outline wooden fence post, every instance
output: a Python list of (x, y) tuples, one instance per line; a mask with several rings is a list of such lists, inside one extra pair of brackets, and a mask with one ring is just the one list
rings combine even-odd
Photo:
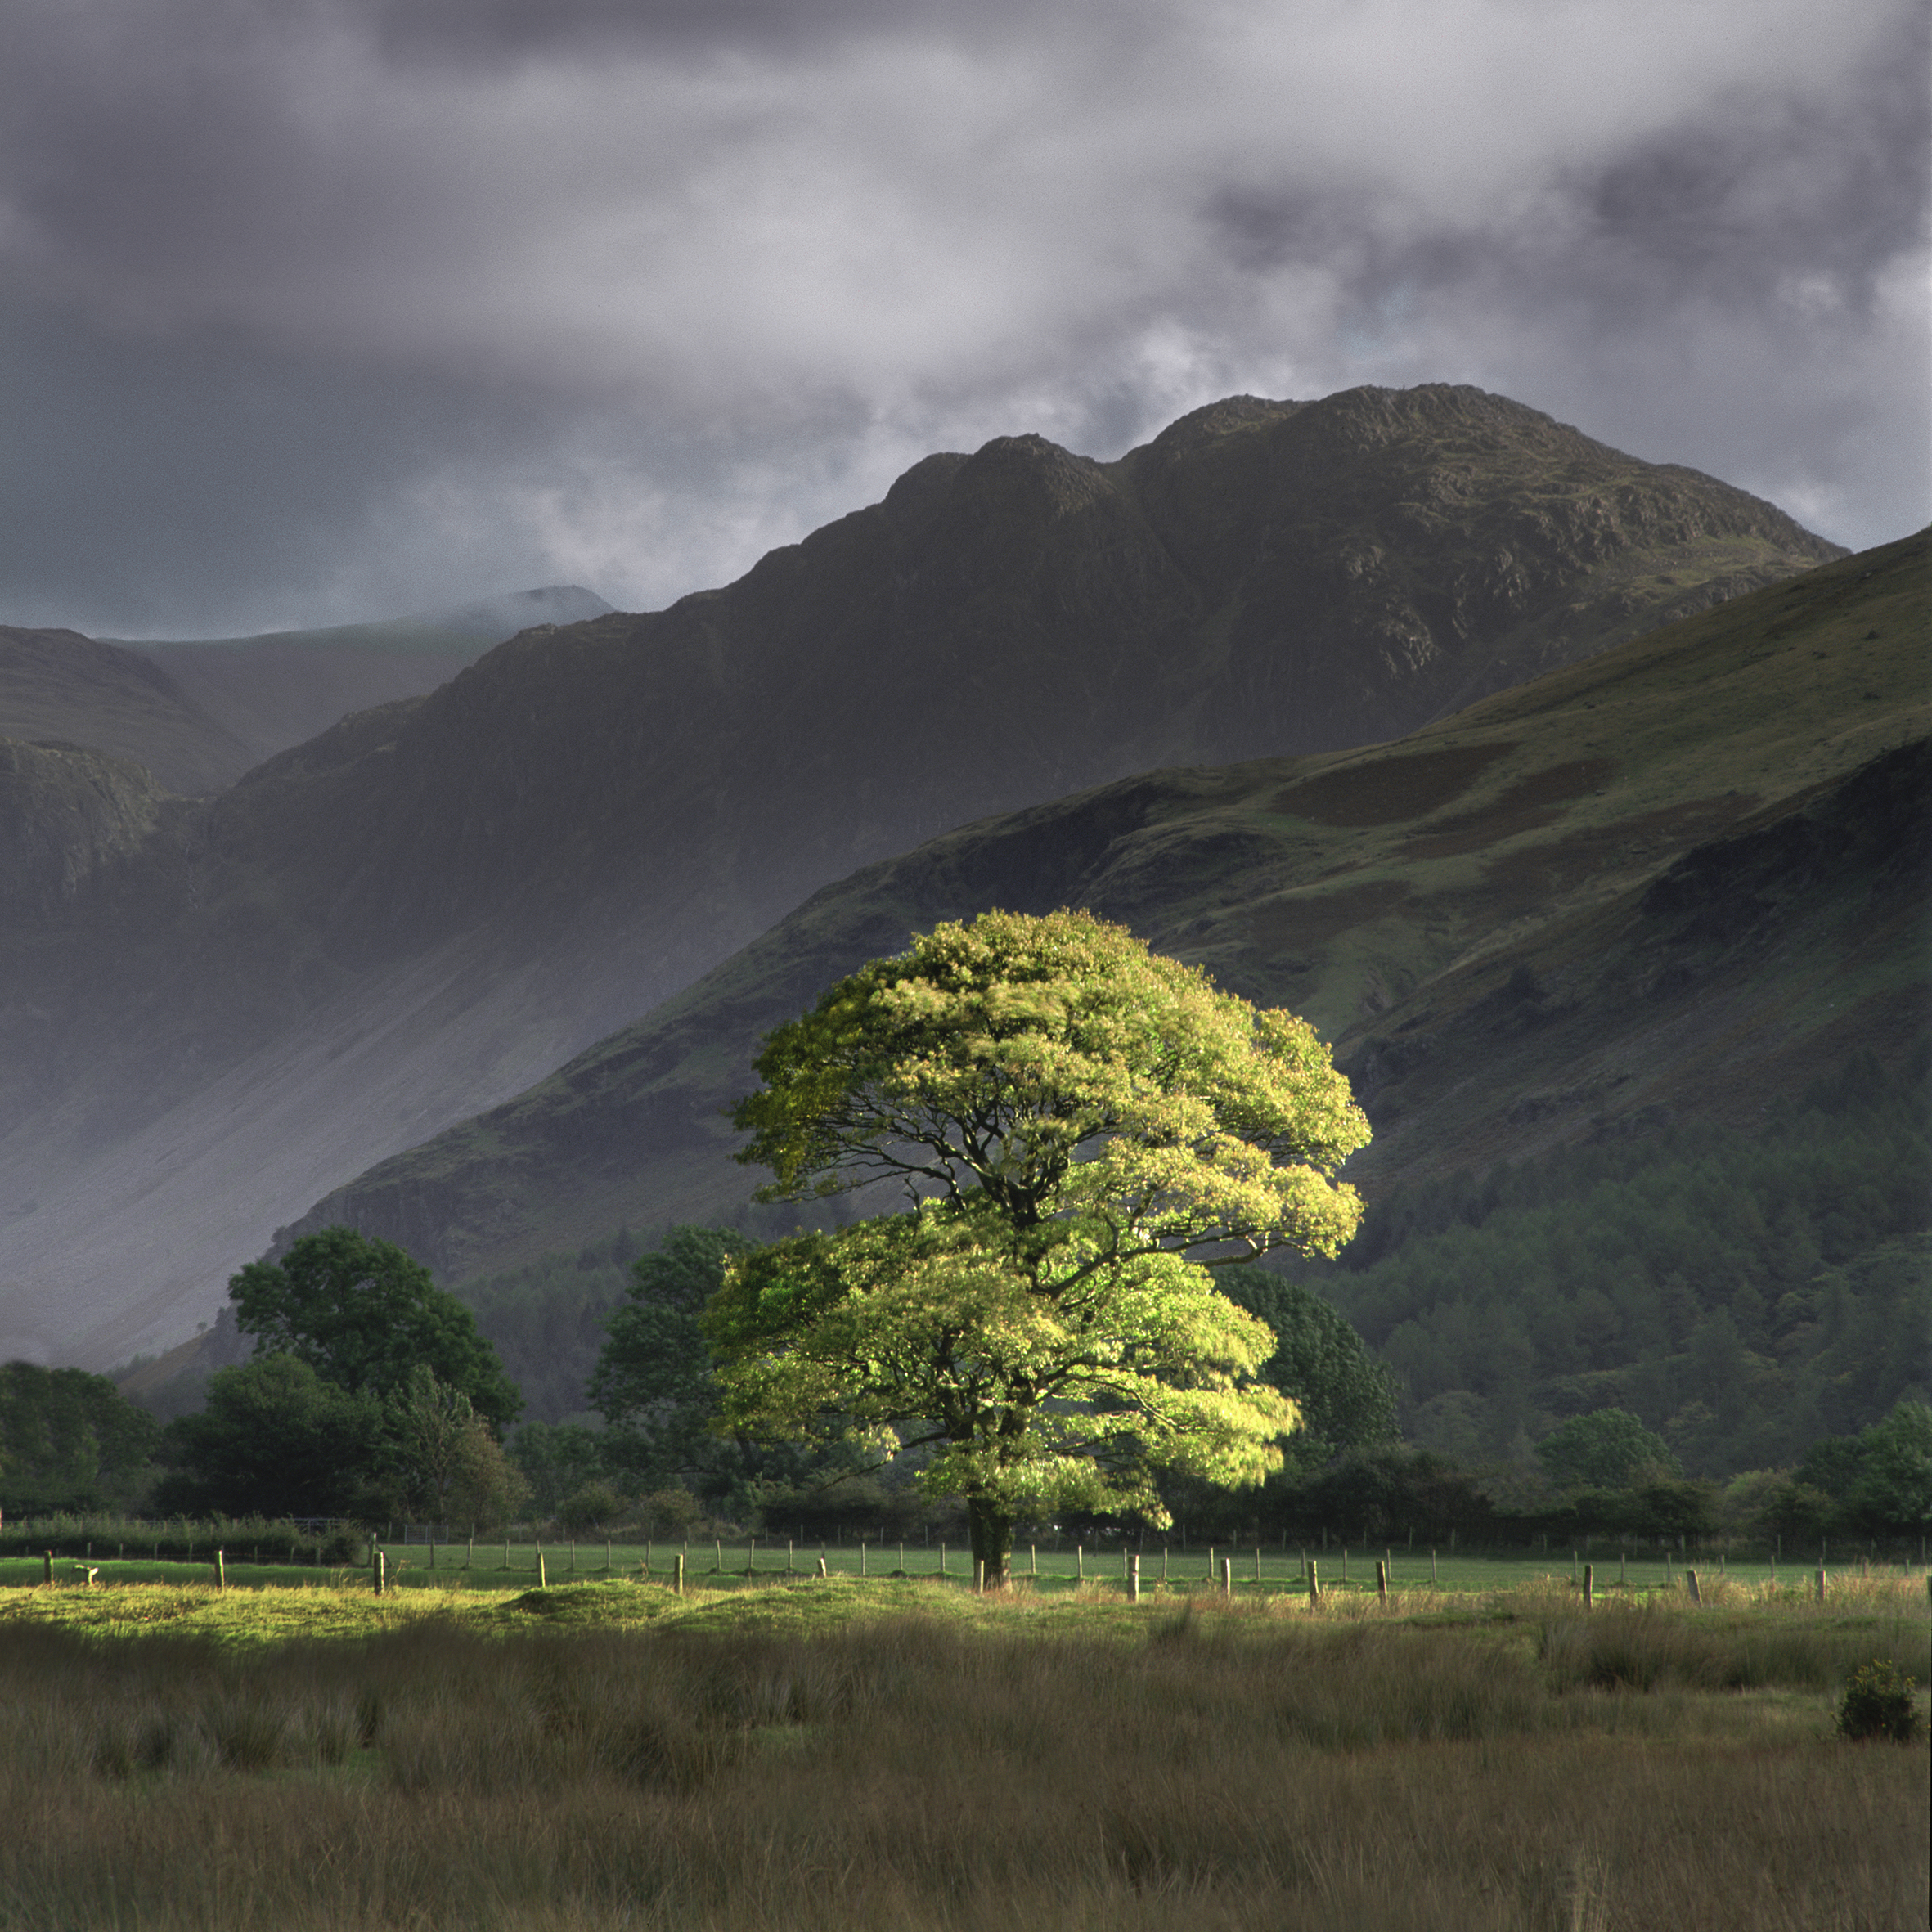
[(1127, 1582), (1129, 1602), (1137, 1603), (1140, 1597), (1139, 1556), (1136, 1553), (1129, 1556)]
[(1386, 1606), (1388, 1596), (1387, 1563), (1386, 1558), (1377, 1561), (1377, 1583), (1378, 1599)]
[(976, 1558), (974, 1561), (974, 1588), (976, 1595), (984, 1595), (986, 1588), (986, 1564), (983, 1559)]
[(1314, 1558), (1309, 1558), (1306, 1561), (1306, 1568), (1310, 1600), (1311, 1607), (1319, 1601), (1321, 1593), (1319, 1575), (1319, 1563)]
[(1586, 1613), (1593, 1609), (1593, 1566), (1586, 1562), (1583, 1566), (1582, 1575), (1583, 1604)]
[(218, 1547), (215, 1552), (215, 1565), (217, 1588), (218, 1591), (225, 1591), (225, 1551)]
[(53, 1580), (53, 1571), (52, 1568), (53, 1557), (51, 1548), (45, 1552), (44, 1564), (44, 1582), (51, 1586)]
[(681, 1550), (674, 1557), (673, 1568), (673, 1593), (681, 1597), (685, 1593), (685, 1556)]
[(374, 1552), (372, 1564), (373, 1594), (380, 1596), (384, 1593), (386, 1563), (384, 1553), (379, 1547)]
[(1693, 1605), (1701, 1604), (1697, 1575), (1695, 1570), (1687, 1568), (1685, 1574), (1688, 1601)]
[(1826, 1592), (1827, 1574), (1825, 1569), (1822, 1567), (1816, 1572), (1816, 1599), (1822, 1602), (1826, 1600)]
[(1431, 1573), (1432, 1587), (1436, 1585), (1438, 1580), (1437, 1561), (1437, 1552), (1433, 1546), (1431, 1551)]
[(538, 1588), (547, 1589), (547, 1572), (546, 1561), (540, 1545), (537, 1551), (537, 1565)]
[(817, 1575), (820, 1579), (829, 1578), (828, 1560), (824, 1549), (822, 1546), (820, 1553), (817, 1560)]

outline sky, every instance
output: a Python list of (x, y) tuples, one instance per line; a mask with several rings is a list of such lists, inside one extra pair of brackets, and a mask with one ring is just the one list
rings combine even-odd
[(1771, 498), (1825, 536), (1863, 548), (1932, 521), (1926, 14), (1910, 0), (11, 0), (0, 70), (0, 620), (130, 637), (209, 636), (397, 615), (539, 584), (577, 582), (632, 609), (736, 577), (765, 550), (873, 500), (923, 454), (1028, 431), (1109, 459), (1198, 404), (1237, 392), (1309, 399), (1359, 384), (1469, 381), (1527, 402), (1647, 460), (1685, 462)]

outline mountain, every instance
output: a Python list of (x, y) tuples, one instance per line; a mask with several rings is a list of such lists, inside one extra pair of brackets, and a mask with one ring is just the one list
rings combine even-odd
[(1486, 700), (1395, 743), (1328, 756), (1156, 772), (959, 830), (832, 885), (663, 1007), (593, 1047), (514, 1100), (380, 1165), (324, 1199), (279, 1238), (339, 1220), (399, 1241), (455, 1283), (631, 1227), (716, 1219), (766, 1229), (798, 1211), (754, 1211), (723, 1109), (755, 1084), (749, 1064), (762, 1033), (802, 1011), (831, 981), (941, 919), (1076, 905), (1120, 921), (1246, 996), (1303, 1013), (1334, 1043), (1376, 1130), (1347, 1171), (1368, 1193), (1692, 1117), (1750, 1127), (1859, 1050), (1898, 1064), (1932, 1016), (1927, 905), (1932, 877), (1932, 753), (1927, 750), (1930, 532), (1753, 594)]
[(160, 800), (141, 830), (61, 849), (58, 772), (36, 766), (10, 799), (48, 850), (34, 878), (70, 881), (0, 921), (0, 1350), (108, 1360), (174, 1337), (218, 1302), (226, 1274), (316, 1198), (380, 1160), (514, 1095), (748, 943), (818, 887), (986, 814), (1028, 806), (1152, 766), (1328, 749), (1390, 738), (1494, 691), (1839, 554), (1768, 505), (1692, 471), (1638, 463), (1521, 406), (1468, 389), (1359, 389), (1310, 404), (1238, 398), (1197, 412), (1113, 464), (1092, 463), (1031, 436), (925, 460), (878, 503), (766, 558), (739, 582), (654, 613), (529, 628), (431, 693), (356, 712), (207, 800)]
[(261, 761), (325, 731), (347, 714), (429, 692), (454, 676), (491, 647), (535, 626), (574, 623), (610, 612), (611, 605), (582, 586), (555, 585), (406, 618), (226, 640), (146, 643), (128, 646), (164, 672), (185, 696), (242, 746), (245, 761), (227, 775), (228, 783)]
[(222, 790), (261, 760), (323, 731), (348, 712), (434, 690), (493, 645), (535, 624), (576, 622), (609, 610), (604, 600), (577, 586), (550, 586), (411, 618), (218, 640), (144, 643), (90, 639), (72, 631), (0, 627), (0, 739), (70, 744), (145, 765), (163, 789), (188, 797)]
[[(0, 739), (25, 745), (64, 745), (142, 765), (157, 789), (190, 795), (218, 791), (254, 761), (244, 742), (193, 700), (164, 667), (143, 653), (65, 630), (0, 627)], [(11, 811), (3, 823), (17, 823)]]

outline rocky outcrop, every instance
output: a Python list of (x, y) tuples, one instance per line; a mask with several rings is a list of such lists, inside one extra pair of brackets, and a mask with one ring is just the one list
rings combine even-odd
[(155, 830), (168, 797), (144, 766), (59, 742), (28, 744), (0, 738), (0, 919), (25, 920), (44, 915), (73, 900), (84, 882), (101, 869), (137, 854)]

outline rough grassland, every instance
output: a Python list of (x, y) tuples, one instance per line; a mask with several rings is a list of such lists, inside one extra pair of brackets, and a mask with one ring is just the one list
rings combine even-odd
[(432, 1927), (1548, 1926), (1874, 1927), (1917, 1924), (1926, 1889), (1927, 1764), (1923, 1746), (1848, 1746), (1832, 1733), (1832, 1702), (1849, 1669), (1876, 1654), (1927, 1676), (1926, 1598), (1920, 1580), (1847, 1584), (1823, 1606), (1746, 1593), (1695, 1614), (1656, 1602), (1581, 1613), (1567, 1591), (1437, 1596), (1394, 1615), (1356, 1597), (1318, 1612), (1288, 1597), (1130, 1606), (1099, 1588), (986, 1599), (941, 1585), (833, 1579), (687, 1594), (617, 1582), (523, 1593), (110, 1588), (10, 1591), (0, 1598), (0, 1803), (11, 1824), (0, 1927)]

